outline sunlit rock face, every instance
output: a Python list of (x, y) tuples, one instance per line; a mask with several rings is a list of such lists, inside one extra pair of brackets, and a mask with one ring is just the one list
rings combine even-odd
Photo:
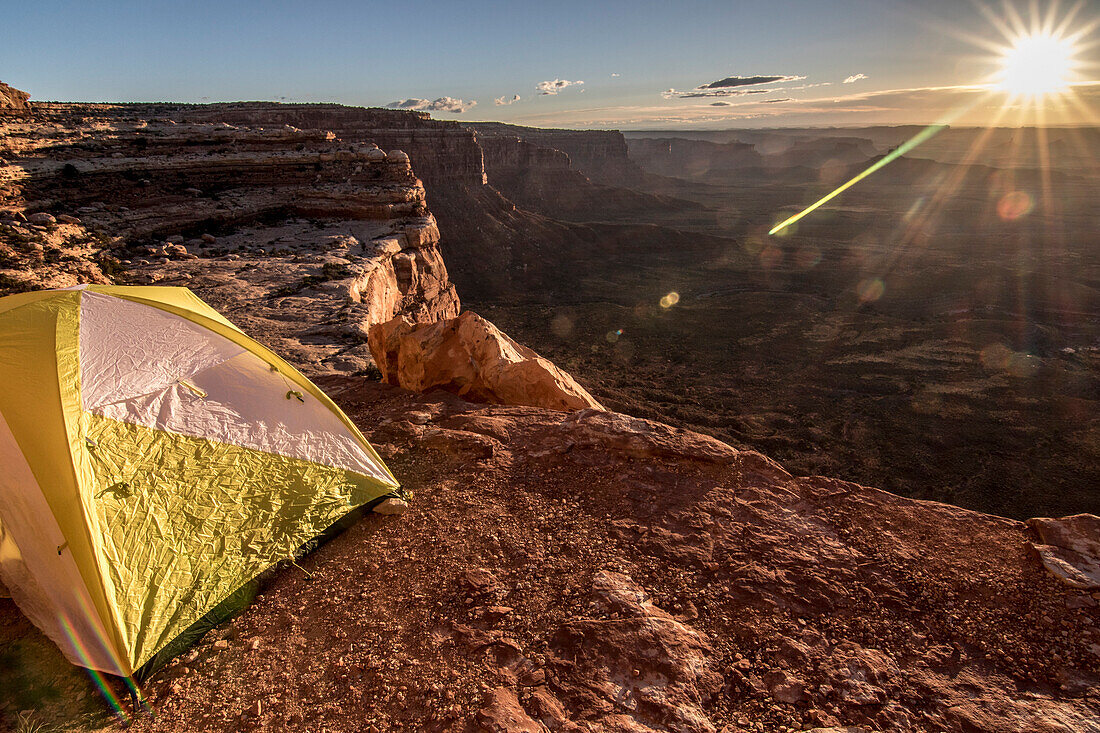
[(369, 341), (372, 354), (385, 382), (417, 392), (440, 388), (477, 402), (543, 407), (558, 410), (603, 409), (601, 405), (569, 375), (533, 351), (515, 342), (491, 323), (468, 310), (456, 318), (425, 325), (414, 325), (403, 317), (370, 328)]
[(0, 110), (9, 110), (20, 111), (27, 110), (31, 107), (28, 102), (30, 95), (27, 93), (1, 82), (0, 83)]
[(1028, 547), (1041, 561), (1043, 565), (1051, 574), (1069, 587), (1086, 590), (1100, 590), (1100, 517), (1090, 514), (1079, 514), (1059, 519), (1045, 518), (1035, 518), (1028, 520), (1027, 524), (1038, 536), (1038, 541), (1029, 542)]

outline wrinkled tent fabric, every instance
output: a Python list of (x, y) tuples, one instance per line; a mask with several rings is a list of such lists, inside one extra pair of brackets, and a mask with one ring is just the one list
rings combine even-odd
[(245, 335), (186, 288), (85, 286), (76, 289), (32, 292), (0, 298), (0, 576), (21, 609), (75, 664), (128, 677), (189, 627), (272, 564), (293, 556), (297, 549), (352, 510), (399, 488), (396, 480), (351, 420), (319, 389), (281, 358)]

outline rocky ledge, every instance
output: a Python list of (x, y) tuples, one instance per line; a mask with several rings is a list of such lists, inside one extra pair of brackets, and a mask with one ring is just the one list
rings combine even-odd
[[(299, 563), (279, 572), (250, 609), (157, 674), (147, 688), (158, 717), (137, 721), (135, 731), (312, 730), (681, 733), (830, 730), (1066, 733), (1098, 730), (1100, 633), (1096, 596), (1058, 581), (1027, 548), (1034, 538), (1024, 524), (824, 478), (796, 478), (758, 453), (737, 451), (712, 438), (592, 408), (568, 414), (538, 408), (476, 405), (440, 391), (424, 396), (355, 378), (329, 377), (320, 382), (355, 418), (414, 497), (403, 517), (370, 515)], [(45, 641), (40, 653), (67, 667)]]

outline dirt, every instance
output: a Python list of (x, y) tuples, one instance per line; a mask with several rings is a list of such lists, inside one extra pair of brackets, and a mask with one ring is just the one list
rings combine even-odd
[[(131, 730), (700, 731), (781, 731), (840, 725), (899, 731), (1100, 731), (1100, 615), (1094, 595), (1059, 584), (1025, 548), (1030, 532), (1020, 523), (822, 478), (796, 478), (760, 454), (732, 449), (711, 438), (612, 413), (475, 405), (443, 393), (415, 395), (359, 378), (328, 377), (320, 383), (354, 417), (413, 495), (410, 509), (400, 517), (369, 515), (298, 563), (278, 570), (251, 607), (154, 675), (144, 687), (155, 715), (136, 718)], [(7, 603), (0, 610), (7, 640), (35, 650), (34, 668), (8, 671), (8, 682), (31, 694), (42, 670), (66, 670), (54, 704), (38, 712), (64, 724), (89, 707), (96, 693)], [(5, 702), (8, 719), (19, 705)]]

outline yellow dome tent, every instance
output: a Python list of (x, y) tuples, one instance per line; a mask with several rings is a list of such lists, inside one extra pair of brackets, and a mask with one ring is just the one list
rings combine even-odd
[(32, 292), (0, 297), (0, 577), (21, 609), (75, 664), (129, 678), (170, 642), (271, 565), (286, 558), (353, 509), (397, 489), (398, 482), (347, 416), (319, 389), (286, 362), (244, 334), (186, 288), (85, 286), (74, 289)]

